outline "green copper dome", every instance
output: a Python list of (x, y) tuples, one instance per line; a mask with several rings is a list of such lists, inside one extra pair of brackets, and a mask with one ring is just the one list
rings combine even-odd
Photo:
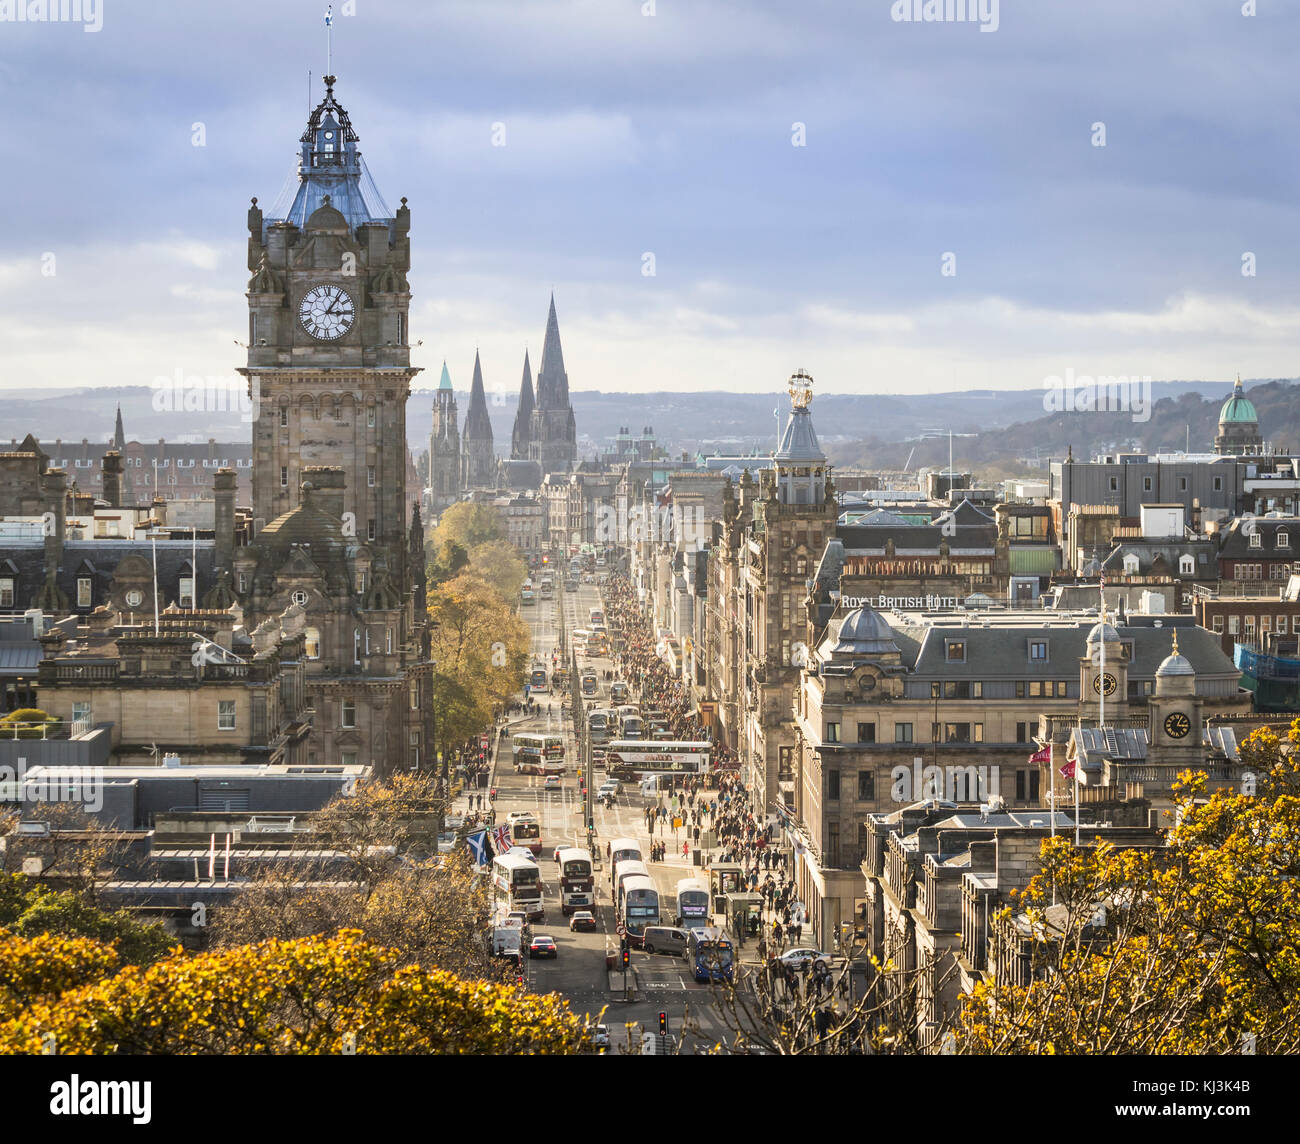
[(1258, 418), (1256, 410), (1252, 403), (1245, 397), (1239, 376), (1233, 389), (1233, 394), (1222, 406), (1219, 420), (1221, 424), (1226, 423), (1258, 423)]

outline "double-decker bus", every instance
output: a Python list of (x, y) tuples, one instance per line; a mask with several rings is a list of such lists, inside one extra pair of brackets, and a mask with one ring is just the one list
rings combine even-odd
[(734, 948), (730, 939), (723, 930), (712, 926), (690, 929), (687, 952), (694, 971), (696, 982), (724, 981), (730, 983), (734, 978)]
[(686, 878), (679, 881), (676, 886), (676, 912), (674, 924), (686, 929), (708, 927), (711, 916), (709, 886), (702, 878)]
[(532, 667), (529, 680), (529, 685), (531, 693), (546, 692), (548, 689), (548, 676), (545, 666), (541, 664), (534, 664)]
[(649, 876), (640, 874), (627, 877), (623, 884), (623, 900), (620, 912), (631, 944), (637, 947), (643, 946), (645, 927), (658, 925), (660, 921), (659, 894), (654, 882)]
[(609, 856), (611, 885), (615, 884), (614, 880), (617, 867), (620, 862), (628, 860), (643, 861), (641, 846), (634, 838), (613, 838), (609, 844), (610, 850)]
[(537, 864), (520, 855), (502, 854), (493, 859), (492, 878), (494, 905), (499, 913), (522, 911), (531, 919), (545, 918), (540, 873)]
[(605, 618), (604, 611), (599, 608), (592, 608), (589, 612), (589, 623), (593, 628), (597, 625), (605, 625)]
[(580, 909), (595, 910), (594, 868), (591, 855), (587, 850), (576, 848), (563, 848), (558, 851), (557, 856), (560, 878), (562, 913), (567, 916)]
[(712, 744), (707, 741), (652, 741), (619, 739), (608, 744), (606, 758), (606, 769), (611, 778), (631, 778), (653, 773), (688, 774), (708, 771)]
[(565, 755), (564, 738), (561, 734), (519, 733), (512, 737), (512, 755), (516, 773), (542, 775), (565, 774)]
[(613, 874), (613, 895), (616, 905), (621, 904), (624, 892), (625, 885), (629, 877), (649, 877), (649, 870), (640, 858), (629, 858), (618, 862), (615, 866)]
[(534, 856), (539, 856), (542, 848), (540, 829), (540, 825), (535, 818), (530, 816), (514, 820), (510, 825), (512, 845), (529, 849)]
[(534, 590), (529, 584), (521, 588), (520, 599), (521, 606), (529, 607), (535, 605), (536, 598)]

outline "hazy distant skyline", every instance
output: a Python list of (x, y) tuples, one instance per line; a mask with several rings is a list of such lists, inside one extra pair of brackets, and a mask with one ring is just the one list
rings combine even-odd
[[(1250, 17), (1237, 1), (1113, 0), (1068, 4), (1000, 0), (996, 33), (973, 24), (895, 23), (889, 0), (731, 3), (623, 0), (414, 3), (359, 0), (335, 5), (333, 70), (371, 172), (391, 208), (405, 195), (412, 209), (412, 357), (430, 388), (445, 357), (457, 387), (465, 389), (477, 346), (489, 390), (517, 391), (525, 345), (537, 366), (549, 292), (554, 287), (571, 390), (780, 390), (794, 368), (807, 368), (821, 392), (853, 393), (1037, 387), (1048, 374), (1136, 374), (1162, 378), (1292, 377), (1300, 344), (1296, 156), (1297, 83), (1291, 58), (1300, 12), (1265, 3)], [(28, 390), (89, 384), (146, 385), (157, 375), (231, 376), (247, 329), (245, 217), (250, 195), (269, 207), (290, 174), (309, 107), (322, 97), (325, 4), (314, 0), (174, 6), (103, 0), (101, 28), (0, 21), (0, 84), (8, 114), (2, 137), (10, 221), (0, 237), (0, 386)], [(945, 251), (955, 254), (956, 276), (941, 274)], [(1256, 277), (1241, 274), (1247, 252), (1257, 260)]]

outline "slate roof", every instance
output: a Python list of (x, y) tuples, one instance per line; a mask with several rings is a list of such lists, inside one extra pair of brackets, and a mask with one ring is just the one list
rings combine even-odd
[(806, 461), (812, 463), (824, 463), (826, 458), (819, 445), (813, 425), (810, 409), (806, 407), (793, 409), (775, 457), (778, 461), (789, 462)]

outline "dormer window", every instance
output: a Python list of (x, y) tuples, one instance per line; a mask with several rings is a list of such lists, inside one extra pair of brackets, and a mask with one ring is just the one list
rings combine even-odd
[(946, 662), (953, 663), (964, 663), (966, 660), (966, 646), (965, 641), (957, 640), (945, 640), (945, 656)]
[(1257, 532), (1253, 532), (1249, 534), (1249, 547), (1254, 548), (1262, 548), (1262, 536)]
[(1276, 534), (1276, 547), (1281, 548), (1290, 548), (1289, 532), (1283, 530), (1279, 530)]

